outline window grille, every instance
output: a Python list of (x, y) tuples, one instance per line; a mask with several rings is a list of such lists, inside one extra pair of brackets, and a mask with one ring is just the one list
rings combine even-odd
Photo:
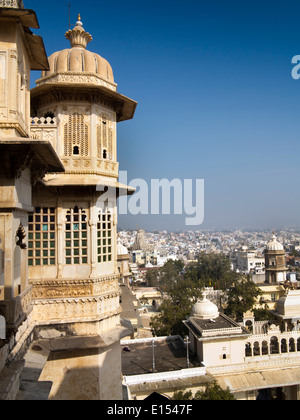
[(89, 140), (88, 125), (84, 123), (84, 115), (75, 113), (75, 114), (69, 116), (69, 120), (67, 124), (64, 125), (64, 155), (67, 156), (79, 155), (80, 156), (88, 156), (89, 152)]
[(107, 159), (112, 160), (113, 140), (113, 130), (109, 127), (109, 123), (108, 116), (104, 114), (102, 117), (101, 125), (97, 125), (97, 157), (100, 159)]
[(99, 213), (97, 227), (97, 247), (98, 263), (112, 262), (112, 216), (110, 210), (106, 210)]
[(88, 264), (88, 228), (86, 212), (76, 206), (74, 209), (70, 209), (67, 213), (67, 219), (65, 229), (65, 241), (66, 263), (68, 265)]
[(44, 208), (36, 207), (34, 213), (29, 214), (28, 235), (28, 266), (49, 266), (56, 265), (56, 219), (55, 208)]

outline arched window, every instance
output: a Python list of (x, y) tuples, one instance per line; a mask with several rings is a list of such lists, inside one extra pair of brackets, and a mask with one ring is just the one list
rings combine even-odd
[(72, 209), (70, 209), (67, 213), (65, 229), (65, 242), (66, 264), (71, 265), (88, 264), (88, 228), (86, 211), (76, 206)]
[(294, 338), (290, 338), (289, 343), (289, 352), (295, 352), (295, 342)]
[(252, 357), (252, 350), (251, 343), (247, 342), (249, 343), (246, 343), (245, 348), (245, 356), (248, 357)]
[(247, 329), (251, 332), (253, 332), (253, 324), (251, 320), (247, 320), (249, 321), (246, 321), (246, 325)]
[(262, 344), (262, 355), (268, 355), (268, 343), (267, 341), (263, 341)]
[(73, 149), (73, 155), (80, 155), (79, 148), (78, 146), (74, 146)]
[(275, 337), (275, 336), (271, 338), (270, 343), (270, 354), (278, 354), (279, 352), (279, 345), (277, 337)]
[(286, 339), (282, 339), (281, 342), (281, 353), (287, 353), (287, 341)]
[(253, 350), (254, 356), (260, 356), (260, 344), (259, 342), (255, 342), (254, 345)]
[(107, 159), (112, 160), (113, 158), (113, 130), (110, 126), (109, 121), (109, 116), (105, 114), (103, 114), (101, 118), (101, 124), (97, 126), (97, 157), (101, 159)]

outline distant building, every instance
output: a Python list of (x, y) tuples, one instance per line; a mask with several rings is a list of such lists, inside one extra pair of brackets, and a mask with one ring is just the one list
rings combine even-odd
[(122, 245), (120, 238), (118, 238), (117, 251), (117, 260), (118, 268), (120, 276), (119, 281), (121, 284), (125, 284), (128, 288), (130, 284), (130, 278), (131, 276), (129, 263), (130, 259), (127, 248), (126, 247)]
[(257, 252), (253, 250), (250, 250), (246, 247), (242, 247), (242, 250), (237, 251), (236, 256), (236, 270), (245, 273), (264, 274), (265, 270), (265, 260), (264, 256), (257, 255)]
[(246, 318), (244, 323), (240, 324), (218, 311), (217, 306), (207, 299), (207, 294), (193, 306), (191, 315), (184, 323), (189, 334), (188, 342), (180, 337), (160, 337), (125, 341), (121, 342), (124, 350), (122, 358), (124, 386), (127, 390), (127, 398), (141, 400), (156, 392), (172, 398), (177, 391), (192, 391), (193, 396), (198, 391), (204, 391), (209, 384), (216, 380), (222, 388), (230, 390), (237, 400), (296, 400), (300, 399), (300, 295), (300, 291), (288, 291), (285, 296), (278, 302), (277, 309), (274, 313), (278, 323), (260, 322), (256, 323), (252, 317), (252, 333), (244, 326), (251, 317)]
[[(190, 318), (184, 322), (189, 331), (190, 345), (191, 350), (197, 357), (200, 363), (205, 365), (207, 373), (213, 376), (223, 388), (229, 388), (238, 400), (269, 399), (278, 399), (295, 400), (300, 399), (300, 333), (299, 329), (300, 311), (300, 295), (298, 291), (291, 291), (277, 303), (277, 311), (273, 313), (279, 319), (279, 325), (268, 325), (265, 332), (260, 331), (258, 335), (252, 333), (244, 327), (223, 314), (218, 312), (218, 308), (204, 296), (203, 300), (195, 304)], [(255, 325), (252, 330), (256, 331)]]
[(266, 283), (272, 284), (277, 283), (277, 284), (284, 283), (286, 280), (287, 267), (286, 266), (286, 256), (284, 248), (282, 244), (278, 242), (276, 237), (274, 234), (271, 239), (268, 243), (265, 252), (264, 251), (265, 257), (266, 281)]
[[(264, 304), (267, 304), (269, 310), (274, 310), (276, 303), (285, 293), (284, 285), (287, 279), (287, 271), (285, 253), (283, 245), (277, 241), (277, 238), (274, 234), (264, 250), (265, 266), (265, 277), (264, 282), (258, 283), (258, 285), (262, 293), (261, 299)], [(258, 274), (254, 274), (253, 279), (256, 283), (260, 276), (259, 274)]]
[(133, 246), (133, 250), (136, 250), (149, 251), (149, 247), (147, 243), (146, 242), (144, 235), (145, 231), (140, 228), (137, 232), (134, 244)]

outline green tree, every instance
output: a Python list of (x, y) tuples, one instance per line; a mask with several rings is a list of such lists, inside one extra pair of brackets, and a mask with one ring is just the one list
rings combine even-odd
[(190, 316), (192, 307), (201, 296), (201, 289), (195, 287), (194, 283), (188, 280), (182, 279), (168, 289), (168, 294), (165, 296), (159, 309), (160, 313), (156, 317), (152, 318), (150, 325), (152, 329), (152, 334), (155, 336), (159, 336), (180, 335), (184, 337), (187, 331), (182, 321), (186, 319)]
[(244, 276), (238, 281), (233, 285), (229, 288), (227, 295), (228, 299), (227, 306), (225, 310), (226, 314), (235, 318), (238, 319), (243, 316), (244, 313), (250, 310), (252, 310), (257, 302), (258, 297), (262, 294), (260, 290), (253, 281)]
[(258, 321), (272, 320), (274, 319), (274, 315), (269, 311), (269, 309), (268, 305), (262, 305), (262, 307), (253, 309), (255, 320)]
[(220, 387), (215, 380), (213, 383), (207, 386), (205, 391), (198, 391), (193, 398), (192, 393), (191, 391), (185, 393), (181, 391), (174, 394), (173, 400), (182, 400), (180, 401), (189, 400), (236, 400), (228, 388), (225, 390)]
[(146, 282), (149, 287), (158, 287), (159, 285), (159, 269), (154, 269), (156, 268), (149, 270), (147, 270), (146, 275)]
[(159, 271), (159, 279), (158, 286), (159, 290), (163, 293), (169, 293), (169, 291), (173, 289), (174, 286), (179, 284), (182, 281), (183, 277), (182, 271), (183, 273), (184, 264), (182, 261), (178, 261), (168, 260), (164, 265)]
[(216, 289), (222, 290), (226, 290), (234, 282), (238, 280), (240, 276), (239, 274), (232, 271), (229, 258), (223, 254), (211, 253), (207, 253), (201, 252), (198, 256), (197, 262), (190, 263), (187, 267), (185, 271), (185, 278), (190, 278), (193, 282), (197, 282), (203, 287), (208, 287), (212, 286)]

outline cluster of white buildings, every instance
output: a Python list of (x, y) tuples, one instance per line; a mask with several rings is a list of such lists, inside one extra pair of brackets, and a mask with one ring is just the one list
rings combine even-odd
[[(187, 329), (188, 340), (182, 340), (182, 347), (199, 362), (197, 367), (188, 365), (188, 369), (174, 370), (170, 372), (156, 372), (140, 375), (124, 375), (124, 383), (131, 399), (143, 399), (156, 390), (171, 398), (176, 390), (197, 392), (204, 389), (212, 378), (225, 389), (228, 387), (237, 400), (275, 399), (280, 400), (296, 400), (300, 398), (300, 290), (286, 277), (285, 250), (274, 234), (266, 245), (264, 252), (264, 284), (260, 285), (266, 303), (270, 303), (270, 311), (273, 321), (256, 321), (252, 312), (245, 313), (242, 324), (221, 313), (214, 302), (214, 292), (207, 287), (203, 295), (203, 299), (195, 304), (189, 318), (183, 321)], [(123, 342), (128, 346), (150, 344), (150, 338)], [(158, 345), (164, 338), (160, 337), (152, 340)], [(166, 342), (174, 341), (177, 337), (166, 337)]]

